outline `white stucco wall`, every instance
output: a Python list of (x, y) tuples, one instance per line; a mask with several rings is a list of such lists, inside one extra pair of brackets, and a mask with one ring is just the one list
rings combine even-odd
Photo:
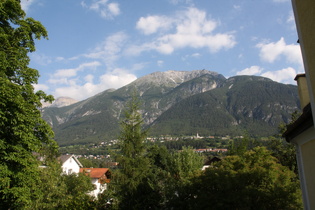
[(64, 162), (62, 166), (63, 173), (68, 174), (75, 173), (79, 173), (80, 167), (77, 163), (73, 158), (70, 158)]
[(99, 180), (95, 178), (92, 178), (91, 181), (92, 184), (95, 185), (96, 189), (95, 190), (90, 192), (90, 195), (94, 196), (95, 197), (96, 197), (105, 190), (106, 190), (106, 184), (103, 184), (103, 185), (97, 181)]

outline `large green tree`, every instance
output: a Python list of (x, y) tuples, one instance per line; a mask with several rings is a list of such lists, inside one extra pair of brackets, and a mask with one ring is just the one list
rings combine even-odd
[(206, 169), (204, 174), (192, 180), (191, 184), (186, 186), (178, 198), (178, 205), (173, 209), (302, 209), (301, 192), (299, 187), (299, 183), (296, 178), (294, 173), (286, 167), (279, 164), (277, 159), (270, 154), (272, 153), (264, 147), (257, 147), (252, 150), (244, 152), (241, 156), (234, 155), (225, 157), (222, 161), (218, 162), (211, 168)]
[(57, 145), (53, 139), (53, 133), (51, 129), (41, 117), (40, 111), (38, 109), (41, 105), (41, 100), (52, 100), (52, 96), (46, 96), (44, 92), (40, 91), (35, 93), (33, 85), (37, 83), (39, 75), (38, 71), (29, 67), (29, 60), (28, 53), (35, 51), (35, 39), (47, 38), (47, 32), (41, 23), (31, 18), (27, 18), (25, 13), (21, 8), (19, 0), (1, 0), (0, 3), (0, 208), (3, 209), (13, 208), (24, 209), (41, 194), (36, 186), (40, 179), (40, 173), (37, 158), (31, 153), (50, 150), (50, 154), (57, 152)]
[(121, 168), (118, 176), (117, 176), (119, 183), (119, 189), (118, 193), (120, 202), (120, 209), (128, 209), (132, 208), (137, 209), (144, 205), (144, 204), (139, 196), (139, 190), (142, 189), (142, 191), (148, 190), (148, 185), (149, 163), (149, 159), (145, 155), (146, 148), (145, 147), (145, 142), (147, 135), (147, 131), (143, 129), (143, 119), (140, 110), (141, 101), (134, 90), (131, 99), (127, 103), (124, 112), (124, 119), (120, 122), (121, 128), (120, 137), (119, 137), (121, 149), (121, 154), (118, 160)]

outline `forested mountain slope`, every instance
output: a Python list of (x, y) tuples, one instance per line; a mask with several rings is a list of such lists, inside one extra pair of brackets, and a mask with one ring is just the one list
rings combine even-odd
[(290, 114), (298, 109), (298, 100), (296, 86), (280, 84), (265, 78), (249, 76), (238, 76), (226, 80), (222, 87), (203, 93), (192, 96), (176, 104), (162, 114), (151, 126), (151, 134), (170, 134), (183, 135), (194, 134), (197, 132), (201, 135), (240, 135), (246, 132), (254, 136), (266, 136), (276, 134), (279, 123), (290, 121)]

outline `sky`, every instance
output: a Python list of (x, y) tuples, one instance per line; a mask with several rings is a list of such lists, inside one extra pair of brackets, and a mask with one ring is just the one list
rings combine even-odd
[(22, 0), (21, 5), (27, 15), (41, 22), (46, 28), (48, 32), (48, 40), (42, 39), (36, 42), (36, 51), (29, 54), (31, 61), (29, 66), (38, 70), (40, 74), (39, 82), (35, 86), (35, 90), (42, 90), (57, 97), (66, 96), (79, 100), (83, 100), (110, 88), (117, 89), (141, 77), (157, 71), (163, 72), (168, 70), (185, 71), (200, 70), (204, 69), (217, 72), (227, 78), (238, 75), (254, 75), (267, 77), (277, 82), (288, 84), (296, 84), (294, 80), (296, 74), (304, 72), (302, 58), (296, 30), (294, 17), (290, 0), (162, 0)]

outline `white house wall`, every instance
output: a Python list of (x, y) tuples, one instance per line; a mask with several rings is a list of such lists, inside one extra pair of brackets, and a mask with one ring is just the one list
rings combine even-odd
[(64, 162), (62, 166), (63, 171), (65, 174), (78, 173), (79, 173), (80, 169), (80, 167), (77, 163), (73, 158), (70, 158)]
[(91, 195), (95, 197), (96, 197), (106, 189), (106, 184), (103, 184), (99, 183), (98, 179), (95, 178), (94, 180), (92, 177), (91, 181), (94, 186), (95, 186), (95, 190), (90, 192), (90, 196)]

